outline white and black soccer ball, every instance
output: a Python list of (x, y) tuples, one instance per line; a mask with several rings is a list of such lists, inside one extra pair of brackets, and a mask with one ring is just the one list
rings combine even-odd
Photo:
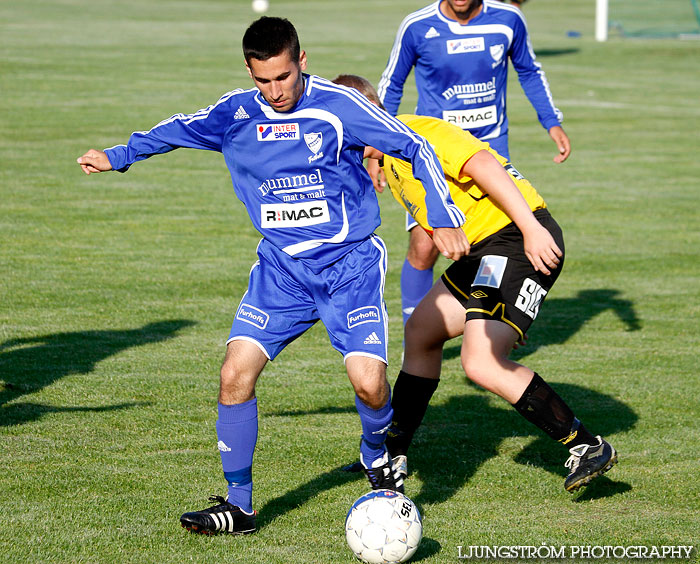
[(348, 512), (345, 523), (346, 539), (350, 548), (359, 559), (370, 564), (395, 564), (406, 562), (416, 551), (422, 538), (422, 518), (413, 501), (403, 494), (390, 490), (383, 489), (371, 491), (356, 500)]

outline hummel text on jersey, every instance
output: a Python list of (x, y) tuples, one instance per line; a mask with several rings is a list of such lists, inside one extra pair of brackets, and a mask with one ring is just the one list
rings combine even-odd
[(302, 173), (297, 175), (266, 179), (258, 188), (262, 196), (266, 196), (271, 190), (276, 194), (280, 192), (299, 192), (312, 189), (323, 188), (323, 181), (320, 169), (316, 168), (314, 172), (307, 174)]
[(496, 93), (496, 82), (495, 78), (493, 78), (486, 82), (462, 84), (455, 84), (443, 91), (441, 95), (445, 100), (449, 100), (456, 96), (458, 98), (462, 99), (469, 98), (484, 97)]

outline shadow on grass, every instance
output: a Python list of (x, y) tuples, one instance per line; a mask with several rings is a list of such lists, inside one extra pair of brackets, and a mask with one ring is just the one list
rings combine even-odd
[(347, 472), (343, 472), (341, 468), (335, 468), (318, 476), (296, 488), (268, 501), (259, 511), (257, 522), (258, 528), (262, 528), (268, 525), (278, 517), (299, 507), (315, 496), (332, 488), (343, 485), (356, 479), (356, 475)]
[(535, 52), (536, 57), (540, 58), (575, 54), (580, 52), (580, 48), (560, 48), (556, 49), (537, 49)]
[[(445, 405), (430, 406), (423, 424), (416, 434), (409, 456), (412, 472), (420, 478), (424, 485), (418, 493), (410, 493), (417, 506), (445, 502), (462, 488), (484, 463), (497, 456), (503, 440), (513, 437), (537, 437), (514, 456), (514, 460), (523, 465), (542, 469), (562, 478), (562, 483), (568, 471), (563, 464), (569, 454), (563, 446), (543, 434), (504, 402), (498, 403), (496, 397), (472, 385), (465, 394), (451, 397)], [(514, 351), (511, 357), (516, 361), (531, 354), (541, 346), (564, 343), (582, 328), (584, 324), (604, 312), (613, 311), (629, 331), (639, 331), (641, 326), (632, 302), (619, 297), (620, 291), (613, 289), (581, 290), (575, 297), (555, 299), (545, 302), (542, 316), (529, 332), (530, 344)], [(633, 428), (638, 418), (636, 413), (624, 403), (610, 396), (573, 384), (549, 383), (571, 407), (576, 415), (592, 433), (607, 436)], [(324, 489), (355, 479), (364, 479), (364, 475), (335, 469), (268, 503), (261, 513), (262, 517), (269, 510), (272, 514), (262, 518), (268, 522), (280, 513), (298, 506)], [(620, 494), (632, 489), (629, 484), (614, 481), (604, 476), (595, 480), (573, 499), (578, 502)], [(277, 416), (298, 416), (318, 414), (350, 413), (355, 411), (354, 407), (326, 406), (313, 411), (295, 410), (273, 413)], [(443, 358), (448, 359), (460, 355), (460, 346), (445, 349)], [(412, 490), (410, 477), (406, 489)]]
[[(562, 486), (568, 471), (563, 464), (569, 454), (565, 447), (545, 435), (504, 402), (498, 402), (493, 395), (480, 390), (467, 395), (453, 396), (446, 404), (430, 407), (422, 426), (416, 434), (409, 455), (410, 467), (424, 485), (412, 498), (419, 505), (445, 502), (466, 484), (484, 463), (498, 456), (503, 440), (515, 437), (536, 437), (513, 457), (514, 461), (525, 466), (544, 470), (562, 478)], [(558, 384), (549, 382), (559, 395), (569, 404), (576, 415), (591, 432), (605, 437), (631, 429), (639, 418), (630, 407), (610, 396), (574, 384)], [(610, 480), (607, 475), (595, 480), (575, 499), (579, 501), (611, 496), (631, 490), (631, 485)], [(504, 482), (503, 488), (516, 487)], [(411, 489), (410, 477), (407, 486)]]
[[(419, 478), (422, 485), (420, 491), (415, 492), (417, 481), (409, 478), (406, 490), (418, 507), (447, 501), (466, 484), (484, 463), (499, 456), (503, 440), (515, 437), (536, 438), (513, 456), (513, 461), (528, 467), (541, 469), (560, 477), (562, 489), (567, 470), (564, 463), (570, 454), (565, 447), (545, 435), (504, 402), (487, 392), (471, 388), (466, 395), (453, 396), (444, 405), (430, 405), (422, 426), (418, 430), (409, 454), (410, 468), (413, 475)], [(630, 407), (610, 396), (577, 385), (549, 383), (569, 405), (576, 415), (593, 434), (599, 434), (605, 437), (631, 429), (637, 422), (638, 416)], [(263, 525), (304, 503), (324, 490), (358, 479), (365, 480), (363, 473), (344, 471), (342, 466), (323, 474), (267, 503), (260, 512)], [(606, 475), (595, 480), (585, 489), (575, 494), (574, 501), (579, 502), (616, 495), (632, 490), (629, 484), (612, 480)], [(353, 407), (320, 408), (316, 411), (288, 411), (275, 416), (299, 416), (356, 411)], [(504, 483), (502, 488), (525, 487), (527, 479), (519, 485)]]
[(189, 320), (169, 320), (147, 324), (140, 328), (129, 330), (68, 332), (28, 338), (12, 339), (0, 344), (0, 426), (18, 425), (39, 419), (45, 413), (88, 411), (98, 412), (134, 407), (137, 403), (126, 403), (97, 407), (56, 407), (27, 402), (15, 402), (20, 398), (40, 391), (63, 377), (73, 374), (87, 374), (93, 371), (98, 362), (129, 348), (172, 339), (182, 329), (196, 323)]
[[(257, 527), (261, 529), (272, 524), (276, 518), (289, 512), (299, 507), (315, 496), (335, 487), (340, 486), (357, 479), (358, 474), (343, 471), (341, 466), (322, 474), (296, 488), (268, 501), (258, 512)], [(418, 550), (411, 561), (419, 561), (435, 554), (441, 550), (441, 544), (430, 538), (424, 537)]]
[[(625, 325), (627, 331), (640, 331), (641, 323), (635, 311), (633, 302), (619, 297), (620, 291), (615, 289), (590, 289), (579, 291), (575, 297), (569, 298), (553, 298), (544, 302), (537, 320), (528, 331), (528, 344), (513, 351), (510, 358), (517, 361), (533, 353), (542, 346), (554, 344), (563, 344), (579, 331), (588, 322), (594, 318), (608, 311), (612, 311)], [(460, 357), (461, 345), (446, 347), (443, 353), (443, 359), (449, 359)]]

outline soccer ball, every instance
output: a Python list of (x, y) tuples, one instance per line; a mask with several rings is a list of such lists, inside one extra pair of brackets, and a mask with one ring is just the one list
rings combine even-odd
[(260, 14), (265, 13), (269, 8), (269, 0), (252, 0), (251, 7), (254, 12)]
[(382, 489), (371, 491), (356, 500), (348, 512), (345, 523), (346, 539), (350, 548), (359, 559), (369, 564), (396, 564), (407, 561), (415, 553), (422, 538), (422, 522), (420, 514), (414, 503), (406, 495), (390, 490)]

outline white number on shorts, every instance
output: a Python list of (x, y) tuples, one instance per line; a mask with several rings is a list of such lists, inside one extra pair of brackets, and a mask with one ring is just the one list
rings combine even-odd
[(540, 305), (547, 293), (541, 286), (534, 281), (528, 278), (527, 277), (524, 281), (515, 304), (519, 309), (534, 320), (538, 314)]

